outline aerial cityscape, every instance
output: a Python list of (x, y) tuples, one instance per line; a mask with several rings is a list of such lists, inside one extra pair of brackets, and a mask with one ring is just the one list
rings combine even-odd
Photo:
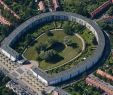
[(113, 0), (0, 0), (0, 95), (113, 95)]

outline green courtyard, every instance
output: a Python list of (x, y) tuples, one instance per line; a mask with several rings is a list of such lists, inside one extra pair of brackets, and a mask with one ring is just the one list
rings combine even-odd
[[(54, 74), (65, 70), (70, 68), (76, 65), (80, 62), (83, 61), (93, 53), (96, 48), (97, 44), (95, 44), (96, 40), (94, 34), (92, 34), (92, 32), (83, 26), (75, 22), (67, 21), (54, 21), (43, 25), (37, 29), (33, 30), (31, 29), (29, 33), (24, 36), (22, 36), (19, 42), (15, 44), (12, 48), (16, 50), (17, 52), (21, 54), (29, 60), (33, 60), (37, 62), (40, 68), (44, 70), (48, 73), (50, 74)], [(83, 49), (84, 46), (84, 51)]]
[[(43, 69), (47, 69), (61, 65), (69, 61), (75, 57), (81, 52), (82, 48), (82, 43), (80, 38), (79, 38), (75, 35), (66, 35), (68, 34), (64, 33), (64, 30), (53, 30), (52, 33), (54, 35), (50, 36), (49, 36), (45, 33), (44, 33), (39, 37), (36, 39), (36, 43), (32, 46), (30, 47), (24, 52), (24, 56), (29, 60), (35, 60), (39, 62), (39, 67)], [(55, 60), (53, 57), (54, 61), (53, 59), (52, 62), (48, 62), (44, 60), (39, 61), (38, 58), (38, 56), (40, 56), (36, 49), (39, 44), (40, 46), (40, 43), (47, 44), (49, 44), (48, 49), (52, 49), (56, 51), (57, 52), (59, 56), (56, 56)], [(66, 37), (71, 40), (73, 45), (74, 45), (74, 47), (70, 46), (66, 46), (64, 43), (64, 40)], [(56, 45), (52, 46), (51, 46), (49, 41), (52, 41), (50, 40), (54, 40), (60, 43), (56, 43)]]

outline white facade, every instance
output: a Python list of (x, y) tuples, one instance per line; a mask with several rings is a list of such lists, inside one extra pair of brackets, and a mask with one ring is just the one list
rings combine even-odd
[(46, 80), (42, 77), (36, 73), (31, 69), (31, 71), (35, 77), (37, 77), (39, 81), (40, 81), (46, 85), (48, 85), (48, 81)]
[(44, 79), (44, 78), (39, 75), (38, 74), (38, 79), (43, 83), (46, 85), (48, 85), (48, 81)]
[(31, 71), (36, 78), (38, 76), (37, 73), (35, 73), (31, 68)]
[(17, 60), (15, 59), (17, 58), (15, 58), (8, 53), (6, 52), (8, 51), (6, 51), (2, 49), (1, 48), (1, 52), (6, 56), (13, 61)]

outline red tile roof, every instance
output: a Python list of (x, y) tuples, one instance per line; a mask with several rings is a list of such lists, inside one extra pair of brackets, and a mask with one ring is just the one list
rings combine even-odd
[(96, 87), (99, 88), (107, 93), (107, 94), (112, 95), (113, 95), (113, 86), (101, 80), (93, 75), (91, 75), (87, 77), (86, 80), (87, 85), (88, 84)]
[(44, 11), (45, 10), (45, 6), (44, 1), (40, 1), (38, 4), (39, 8), (40, 11)]
[(99, 69), (95, 72), (98, 74), (109, 79), (113, 81), (113, 76), (112, 76), (109, 74)]
[(104, 4), (103, 4), (97, 8), (97, 9), (90, 13), (91, 17), (93, 18), (94, 17), (103, 10), (107, 7), (112, 3), (111, 0), (106, 1)]
[(59, 4), (58, 0), (52, 0), (52, 3), (55, 11), (59, 6)]

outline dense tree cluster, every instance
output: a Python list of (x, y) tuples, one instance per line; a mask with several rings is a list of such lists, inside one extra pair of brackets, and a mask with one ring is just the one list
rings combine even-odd
[(75, 33), (75, 29), (67, 24), (63, 27), (63, 28), (66, 34), (71, 35), (73, 35)]
[(2, 25), (0, 25), (0, 42), (7, 36), (8, 36), (10, 32), (11, 34), (11, 32), (13, 28), (13, 27), (6, 26)]
[(64, 32), (68, 35), (74, 35), (74, 34), (79, 32), (85, 27), (77, 23), (71, 22), (70, 21), (66, 23), (63, 25)]
[(99, 25), (102, 29), (103, 30), (111, 32), (113, 31), (113, 24), (112, 23), (108, 23), (104, 20), (102, 20), (98, 22)]
[(20, 19), (24, 21), (30, 17), (35, 15), (39, 13), (39, 11), (37, 9), (37, 2), (36, 4), (35, 0), (4, 0), (5, 3), (14, 11), (22, 18)]
[(4, 8), (4, 7), (0, 5), (1, 15), (7, 19), (7, 20), (11, 22), (11, 26), (9, 27), (4, 25), (0, 25), (0, 31), (1, 29), (0, 33), (1, 31), (0, 35), (1, 33), (0, 37), (0, 41), (5, 37), (10, 34), (13, 30), (15, 28), (23, 22), (29, 18), (40, 13), (39, 12), (37, 9), (37, 2), (36, 4), (35, 0), (4, 0), (4, 1), (8, 6), (10, 8), (15, 12), (16, 12), (16, 14), (20, 16), (21, 19), (19, 20), (14, 17), (13, 14), (12, 14), (8, 11), (5, 9)]
[(73, 12), (78, 13), (85, 16), (89, 17), (89, 13), (96, 9), (98, 7), (106, 1), (108, 0), (61, 0), (62, 5), (64, 10), (69, 12)]
[(107, 12), (111, 17), (113, 14), (113, 6), (111, 6)]
[(41, 51), (40, 55), (39, 56), (39, 57), (41, 60), (50, 61), (55, 58), (53, 57), (57, 55), (57, 52), (55, 50), (51, 49), (50, 50), (43, 52), (45, 51)]
[(55, 56), (58, 55), (56, 51), (55, 50), (51, 48), (54, 44), (58, 42), (57, 40), (51, 39), (47, 39), (49, 40), (45, 43), (39, 43), (37, 47), (36, 48), (36, 49), (38, 53), (39, 54), (38, 59), (39, 60), (52, 61), (50, 60), (54, 59)]
[(71, 41), (70, 37), (66, 36), (65, 38), (64, 36), (64, 44), (68, 45), (66, 46), (71, 46), (72, 44), (72, 39)]
[(39, 43), (39, 44), (36, 48), (37, 52), (40, 53), (41, 51), (45, 51), (47, 48), (47, 44), (43, 43)]

